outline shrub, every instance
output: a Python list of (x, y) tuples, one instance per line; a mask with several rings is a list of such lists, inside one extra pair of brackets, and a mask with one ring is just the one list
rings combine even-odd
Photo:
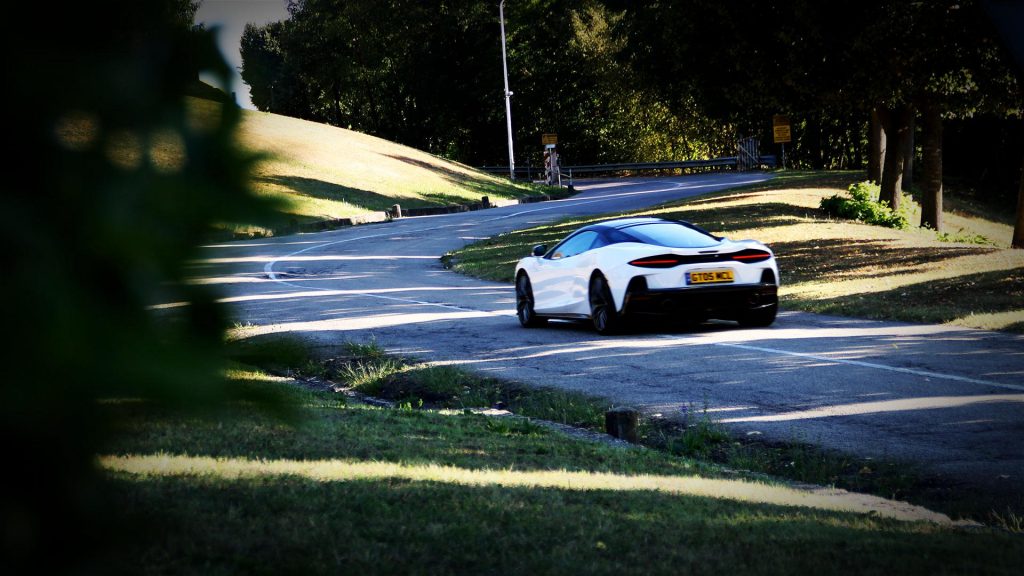
[[(893, 210), (886, 204), (879, 202), (879, 187), (871, 182), (859, 182), (851, 185), (848, 190), (849, 197), (837, 194), (821, 200), (820, 207), (832, 216), (856, 220), (869, 224), (898, 229), (906, 229), (909, 225), (909, 220), (904, 209), (898, 212)], [(910, 204), (909, 198), (904, 197), (901, 204), (907, 208)]]
[(962, 228), (957, 232), (937, 232), (937, 240), (944, 242), (965, 243), (983, 245), (990, 245), (994, 246), (995, 242), (985, 236), (970, 231), (966, 231)]

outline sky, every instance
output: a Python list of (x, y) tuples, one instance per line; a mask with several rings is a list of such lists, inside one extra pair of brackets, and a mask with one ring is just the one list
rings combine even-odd
[[(287, 18), (287, 0), (203, 0), (196, 15), (196, 22), (205, 24), (207, 29), (220, 27), (217, 39), (220, 50), (234, 71), (230, 91), (236, 92), (237, 103), (245, 109), (255, 109), (250, 98), (249, 87), (242, 82), (239, 72), (241, 66), (240, 41), (246, 22), (261, 25)], [(211, 80), (203, 78), (207, 83)]]

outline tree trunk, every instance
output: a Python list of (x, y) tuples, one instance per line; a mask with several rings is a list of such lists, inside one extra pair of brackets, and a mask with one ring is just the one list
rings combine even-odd
[(902, 190), (909, 192), (914, 184), (913, 176), (915, 153), (915, 115), (911, 112), (909, 119), (908, 130), (904, 148), (904, 162), (902, 184)]
[(335, 84), (332, 89), (333, 95), (333, 112), (335, 124), (334, 125), (338, 127), (343, 127), (340, 103), (341, 103), (341, 98), (339, 86)]
[(908, 106), (900, 106), (893, 110), (879, 108), (879, 117), (887, 138), (888, 144), (884, 160), (880, 194), (880, 201), (887, 204), (894, 210), (898, 210), (900, 206), (904, 161), (905, 143), (909, 127), (910, 110)]
[[(1023, 159), (1021, 168), (1015, 224), (1012, 242), (1012, 248), (1024, 249), (1024, 161)], [(1024, 127), (1024, 122), (1021, 126)]]
[(812, 168), (818, 170), (822, 169), (821, 156), (821, 138), (820, 115), (817, 113), (812, 113), (807, 116), (804, 133), (804, 140), (806, 143), (806, 155)]
[(943, 173), (942, 143), (943, 137), (943, 125), (941, 113), (941, 108), (930, 103), (923, 109), (922, 146), (923, 178), (921, 227), (929, 227), (939, 232), (943, 231), (943, 187), (942, 183)]
[(882, 170), (885, 156), (886, 146), (886, 134), (881, 122), (878, 108), (874, 108), (871, 112), (869, 127), (868, 179), (873, 182), (880, 183), (882, 179)]
[(852, 165), (847, 167), (850, 168), (854, 166), (858, 169), (864, 166), (863, 150), (860, 145), (860, 135), (864, 125), (857, 122), (853, 121), (848, 128), (848, 134), (851, 147), (852, 160), (851, 158)]

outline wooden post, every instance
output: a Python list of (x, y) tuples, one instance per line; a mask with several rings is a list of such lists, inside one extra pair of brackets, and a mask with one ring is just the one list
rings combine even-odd
[(625, 440), (632, 443), (638, 443), (638, 433), (639, 413), (635, 409), (620, 407), (609, 410), (605, 416), (606, 432), (611, 436)]
[(393, 205), (391, 210), (393, 218), (394, 218), (398, 219), (402, 217), (402, 213), (401, 208), (399, 204), (394, 204), (396, 205)]

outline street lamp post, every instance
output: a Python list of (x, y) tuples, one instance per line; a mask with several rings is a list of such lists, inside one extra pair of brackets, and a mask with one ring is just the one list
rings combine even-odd
[(499, 4), (499, 11), (501, 32), (502, 48), (502, 59), (504, 79), (504, 88), (507, 128), (509, 159), (510, 178), (515, 181), (515, 176), (514, 172), (515, 166), (514, 160), (512, 127), (510, 101), (512, 93), (509, 89), (507, 65), (506, 44), (503, 9), (505, 0), (501, 0)]

